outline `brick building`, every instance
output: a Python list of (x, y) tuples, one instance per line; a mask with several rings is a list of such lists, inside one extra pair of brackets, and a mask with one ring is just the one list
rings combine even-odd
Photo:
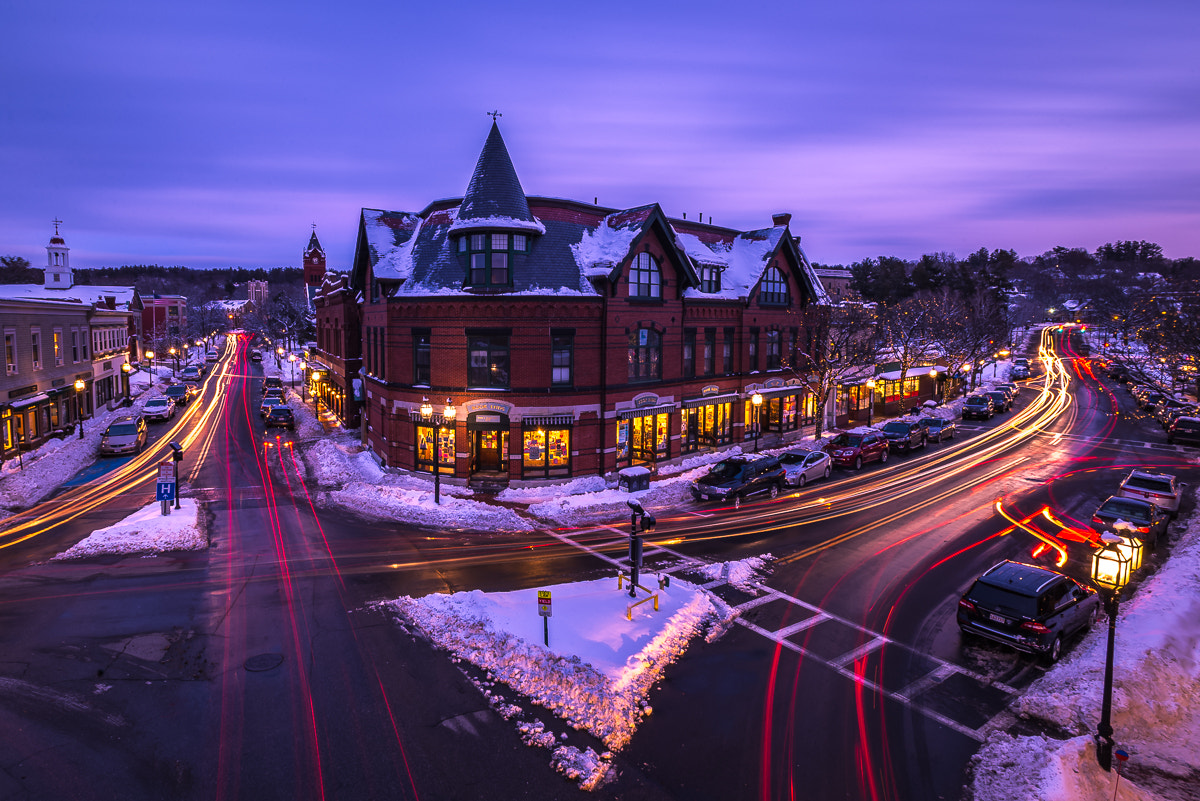
[[(827, 298), (789, 225), (790, 215), (775, 215), (772, 226), (747, 232), (667, 217), (657, 204), (622, 210), (582, 202), (525, 196), (498, 128), (494, 122), (463, 199), (436, 201), (418, 213), (362, 209), (350, 280), (317, 300), (318, 351), (329, 353), (350, 315), (329, 309), (357, 304), (361, 312), (362, 440), (384, 464), (490, 484), (606, 473), (631, 465), (655, 466), (697, 452), (760, 438), (772, 446), (796, 437), (819, 409), (797, 367), (821, 330)], [(351, 374), (340, 377), (343, 391), (354, 382)]]

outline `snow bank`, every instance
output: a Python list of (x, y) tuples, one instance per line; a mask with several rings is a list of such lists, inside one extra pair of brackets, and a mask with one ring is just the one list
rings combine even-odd
[(391, 484), (379, 484), (355, 481), (341, 489), (319, 494), (317, 498), (319, 504), (345, 507), (366, 518), (394, 520), (429, 527), (497, 532), (522, 532), (535, 530), (533, 524), (510, 509), (457, 497), (442, 491), (440, 504), (434, 502), (431, 482), (424, 480), (422, 489), (409, 489)]
[(180, 509), (172, 509), (171, 515), (161, 515), (161, 502), (155, 502), (142, 508), (111, 527), (95, 530), (87, 537), (66, 551), (53, 557), (52, 561), (77, 559), (106, 554), (138, 554), (155, 555), (169, 551), (206, 549), (209, 545), (207, 535), (200, 517), (200, 507), (193, 498), (180, 499)]
[[(554, 616), (549, 621), (550, 646), (543, 645), (543, 620), (537, 613), (537, 588), (496, 594), (477, 591), (413, 598), (405, 596), (379, 606), (412, 625), (431, 642), (486, 672), (488, 680), (479, 684), (491, 704), (506, 717), (517, 717), (521, 710), (490, 689), (501, 683), (550, 711), (571, 726), (591, 734), (615, 750), (627, 744), (640, 721), (652, 711), (645, 699), (650, 689), (695, 637), (718, 629), (733, 613), (722, 601), (679, 579), (668, 589), (659, 591), (659, 612), (646, 603), (635, 608), (627, 619), (629, 599), (613, 578), (551, 586)], [(540, 721), (521, 721), (518, 726), (526, 743), (555, 748), (552, 764), (587, 788), (595, 786), (607, 768), (607, 761), (592, 750), (562, 746)]]

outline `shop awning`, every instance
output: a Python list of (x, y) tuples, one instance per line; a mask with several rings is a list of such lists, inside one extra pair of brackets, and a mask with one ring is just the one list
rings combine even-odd
[[(763, 398), (770, 398), (798, 394), (805, 392), (808, 388), (803, 385), (791, 385), (787, 386), (768, 389), (761, 389), (757, 391)], [(747, 398), (752, 397), (754, 393), (747, 394)]]
[(683, 408), (696, 408), (709, 405), (736, 402), (740, 396), (737, 392), (683, 400), (682, 403)]
[(635, 409), (625, 410), (618, 412), (618, 418), (622, 420), (654, 415), (670, 413), (675, 410), (675, 404), (663, 404), (658, 406)]
[(11, 408), (17, 409), (26, 407), (27, 406), (49, 400), (49, 396), (45, 393), (39, 393), (35, 395), (13, 401), (9, 404)]
[(524, 417), (521, 422), (524, 427), (559, 427), (572, 425), (574, 421), (573, 415), (566, 415), (542, 416)]

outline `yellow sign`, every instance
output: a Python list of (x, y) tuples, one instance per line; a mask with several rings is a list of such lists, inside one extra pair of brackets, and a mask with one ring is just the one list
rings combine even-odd
[(538, 591), (538, 610), (540, 615), (546, 617), (552, 616), (551, 607), (551, 591)]

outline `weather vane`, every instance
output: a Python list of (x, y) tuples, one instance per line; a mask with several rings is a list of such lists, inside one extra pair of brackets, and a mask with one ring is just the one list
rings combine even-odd
[(56, 226), (55, 235), (59, 235), (59, 226), (63, 221), (55, 219), (51, 221)]
[(316, 224), (315, 222), (311, 224), (313, 230), (315, 233)]
[(494, 123), (499, 116), (503, 116), (502, 113), (497, 110), (490, 112), (486, 112), (486, 114), (493, 117)]

